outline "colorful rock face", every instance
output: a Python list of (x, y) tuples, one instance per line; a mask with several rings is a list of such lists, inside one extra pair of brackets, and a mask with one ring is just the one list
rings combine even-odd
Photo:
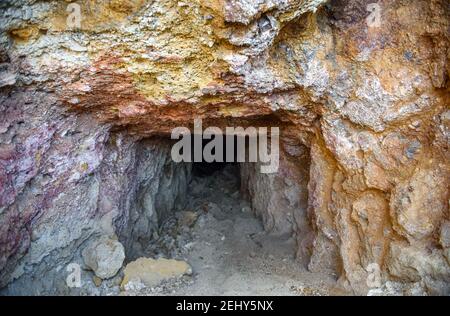
[[(299, 252), (309, 255), (309, 270), (337, 272), (343, 284), (356, 293), (368, 292), (369, 265), (378, 264), (383, 281), (394, 279), (407, 286), (419, 286), (431, 293), (449, 293), (450, 274), (448, 233), (450, 160), (449, 61), (449, 8), (446, 0), (378, 1), (375, 6), (368, 0), (306, 0), (82, 1), (72, 1), (3, 1), (0, 7), (0, 206), (0, 286), (10, 293), (37, 293), (62, 288), (61, 266), (81, 259), (82, 244), (101, 234), (117, 234), (129, 257), (136, 257), (160, 220), (183, 197), (191, 169), (170, 162), (168, 137), (175, 126), (191, 127), (195, 118), (202, 118), (205, 126), (280, 126), (281, 132), (283, 174), (268, 179), (244, 170), (251, 182), (247, 187), (251, 199), (261, 199), (260, 183), (271, 183), (277, 189), (263, 196), (273, 204), (267, 209), (259, 205), (256, 211), (264, 218), (267, 229), (297, 233)], [(278, 201), (293, 211), (289, 223), (276, 207)], [(295, 211), (297, 202), (307, 199), (307, 208)], [(302, 195), (293, 197), (290, 191), (294, 186)], [(52, 276), (31, 282), (35, 276)]]

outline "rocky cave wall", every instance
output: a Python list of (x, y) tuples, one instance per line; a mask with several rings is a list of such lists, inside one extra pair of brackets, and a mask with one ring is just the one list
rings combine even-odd
[[(248, 125), (263, 117), (276, 117), (276, 124), (282, 124), (282, 140), (294, 139), (307, 147), (310, 158), (307, 213), (312, 225), (312, 234), (305, 238), (299, 234), (299, 253), (309, 253), (309, 270), (334, 272), (342, 285), (360, 294), (367, 293), (368, 264), (379, 264), (383, 281), (392, 280), (407, 286), (419, 287), (430, 293), (448, 293), (450, 277), (449, 152), (450, 123), (449, 100), (449, 9), (447, 0), (378, 1), (381, 12), (380, 26), (374, 26), (367, 22), (369, 0), (257, 0), (198, 0), (186, 2), (170, 0), (142, 1), (138, 0), (80, 1), (82, 21), (79, 28), (67, 24), (67, 1), (6, 0), (0, 6), (0, 284), (26, 290), (34, 282), (46, 283), (56, 279), (42, 276), (61, 272), (89, 240), (102, 233), (114, 233), (126, 243), (126, 235), (148, 233), (154, 216), (174, 196), (168, 195), (158, 207), (149, 200), (158, 189), (174, 182), (183, 191), (185, 171), (171, 169), (161, 183), (156, 182), (165, 166), (164, 159), (156, 159), (157, 165), (138, 157), (160, 155), (159, 150), (136, 150), (141, 139), (170, 132), (174, 126), (190, 126), (195, 118), (203, 118), (205, 125), (227, 126), (232, 122)], [(131, 180), (139, 168), (152, 171), (139, 181)], [(134, 202), (142, 204), (138, 207), (149, 222), (141, 223)], [(148, 193), (139, 183), (152, 183)], [(294, 226), (294, 231), (303, 231), (300, 224)], [(132, 252), (140, 247), (128, 245)]]
[(292, 140), (285, 139), (281, 146), (279, 166), (277, 173), (261, 173), (261, 166), (266, 164), (260, 162), (254, 163), (240, 163), (241, 183), (241, 190), (244, 198), (249, 201), (255, 214), (259, 216), (262, 220), (266, 231), (277, 235), (292, 234), (295, 232), (299, 240), (306, 240), (310, 237), (311, 229), (310, 218), (307, 213), (308, 197), (309, 167), (309, 151), (307, 147), (298, 143), (292, 142)]
[[(72, 289), (67, 287), (66, 280), (68, 273), (66, 269), (69, 263), (76, 263), (87, 269), (81, 257), (83, 250), (91, 243), (105, 236), (120, 241), (124, 247), (127, 261), (133, 260), (142, 255), (157, 231), (158, 224), (186, 201), (186, 193), (191, 171), (190, 164), (175, 164), (170, 157), (171, 142), (161, 138), (140, 140), (118, 133), (112, 133), (99, 149), (80, 138), (79, 148), (86, 148), (85, 153), (81, 150), (75, 159), (79, 159), (79, 170), (66, 170), (62, 178), (58, 179), (48, 176), (45, 183), (39, 182), (32, 184), (33, 194), (18, 197), (18, 212), (25, 210), (34, 211), (31, 240), (26, 239), (18, 241), (24, 243), (25, 252), (16, 254), (19, 258), (10, 257), (2, 271), (2, 282), (18, 279), (3, 290), (8, 294), (83, 294), (82, 289)], [(43, 192), (53, 187), (59, 181), (59, 191), (57, 196), (47, 208), (42, 207)], [(101, 164), (95, 166), (94, 161), (87, 159), (89, 155), (101, 160)], [(46, 163), (42, 166), (46, 171), (54, 166)], [(61, 161), (68, 159), (66, 155), (58, 155)], [(23, 235), (29, 232), (16, 232)]]

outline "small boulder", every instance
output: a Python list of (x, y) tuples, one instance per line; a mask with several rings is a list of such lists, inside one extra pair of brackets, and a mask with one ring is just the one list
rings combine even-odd
[(124, 246), (118, 241), (102, 235), (102, 237), (92, 242), (83, 250), (82, 255), (85, 263), (88, 268), (92, 269), (97, 277), (103, 279), (108, 279), (115, 276), (122, 266), (125, 257)]
[(155, 287), (163, 281), (182, 276), (186, 274), (190, 275), (192, 272), (190, 265), (184, 261), (163, 258), (155, 259), (142, 257), (128, 264), (124, 270), (124, 277), (121, 286), (121, 288), (126, 290), (128, 284), (142, 284), (148, 287)]

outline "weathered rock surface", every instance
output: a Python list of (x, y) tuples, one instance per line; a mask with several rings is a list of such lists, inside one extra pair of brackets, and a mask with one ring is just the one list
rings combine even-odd
[(122, 266), (125, 256), (125, 251), (123, 245), (119, 241), (112, 239), (107, 236), (103, 236), (97, 240), (94, 241), (81, 252), (86, 266), (93, 270), (98, 278), (103, 279), (111, 278), (115, 276)]
[(289, 146), (290, 154), (283, 153), (280, 159), (278, 172), (269, 174), (260, 173), (262, 163), (242, 163), (240, 168), (241, 172), (241, 184), (243, 193), (251, 203), (253, 209), (258, 216), (262, 218), (266, 231), (276, 234), (291, 234), (296, 230), (299, 239), (307, 237), (311, 230), (307, 212), (307, 186), (309, 175), (309, 163), (308, 148), (299, 144)]
[[(163, 281), (183, 276), (183, 275), (192, 273), (191, 267), (184, 261), (161, 258), (157, 259), (147, 258), (140, 258), (126, 265), (124, 272), (124, 277), (121, 285), (121, 289), (125, 289), (138, 286), (138, 284), (142, 284), (147, 287), (155, 287)], [(134, 283), (136, 284), (129, 284)]]
[[(304, 160), (291, 160), (292, 153), (303, 146), (309, 149), (308, 210), (296, 210), (294, 223), (288, 228), (301, 233), (305, 224), (312, 229), (308, 239), (299, 234), (299, 253), (310, 254), (309, 269), (337, 273), (341, 282), (356, 293), (367, 293), (368, 264), (379, 264), (382, 282), (394, 279), (406, 287), (419, 286), (427, 293), (450, 293), (448, 228), (450, 168), (449, 53), (449, 9), (447, 0), (378, 1), (381, 19), (379, 25), (368, 24), (367, 0), (317, 0), (199, 1), (79, 1), (82, 19), (79, 28), (67, 23), (69, 1), (6, 0), (0, 4), (0, 208), (0, 285), (6, 293), (72, 293), (65, 283), (67, 263), (81, 261), (81, 249), (97, 236), (116, 234), (131, 259), (139, 257), (165, 214), (184, 198), (190, 167), (171, 163), (169, 142), (148, 136), (166, 137), (174, 126), (192, 126), (194, 116), (204, 118), (204, 126), (246, 125), (280, 126), (282, 143), (298, 142), (303, 145), (284, 149), (281, 165), (302, 164), (296, 170), (302, 171)], [(268, 193), (265, 200), (279, 201), (293, 187), (304, 193), (305, 184), (300, 176), (270, 178), (249, 174)], [(285, 229), (287, 214), (271, 205), (267, 210), (255, 204), (254, 208), (268, 226)], [(297, 198), (290, 196), (283, 205), (294, 206)], [(263, 195), (253, 191), (254, 199)]]

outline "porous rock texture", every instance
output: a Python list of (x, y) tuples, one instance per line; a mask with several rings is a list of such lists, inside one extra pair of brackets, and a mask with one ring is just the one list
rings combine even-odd
[(254, 212), (262, 219), (266, 231), (279, 235), (297, 233), (298, 240), (306, 240), (310, 237), (311, 227), (307, 212), (309, 168), (309, 152), (306, 146), (299, 144), (292, 143), (286, 138), (282, 148), (280, 148), (280, 158), (278, 172), (266, 174), (260, 172), (262, 163), (243, 163), (240, 165), (241, 181), (241, 189), (244, 198), (250, 201)]
[[(297, 234), (299, 251), (309, 255), (309, 270), (336, 272), (342, 285), (358, 294), (367, 294), (368, 265), (375, 263), (380, 267), (383, 282), (391, 280), (435, 294), (448, 294), (450, 281), (449, 234), (450, 121), (449, 100), (449, 8), (447, 0), (380, 0), (381, 22), (378, 27), (367, 22), (369, 0), (195, 0), (189, 1), (153, 0), (76, 1), (81, 7), (81, 28), (71, 27), (66, 23), (68, 4), (75, 1), (5, 0), (0, 5), (0, 286), (8, 293), (67, 293), (64, 266), (81, 258), (80, 251), (96, 237), (116, 234), (124, 245), (129, 259), (136, 258), (149, 241), (159, 220), (183, 197), (191, 169), (170, 162), (170, 143), (149, 136), (166, 137), (174, 126), (192, 126), (194, 118), (202, 118), (204, 126), (280, 126), (283, 146), (280, 170), (291, 169), (283, 179), (276, 175), (248, 175), (254, 180), (248, 189), (251, 199), (258, 196), (258, 180), (273, 199), (285, 199), (290, 188), (308, 189), (307, 207), (289, 216), (271, 205), (262, 216), (269, 230), (291, 218), (292, 230)], [(283, 205), (290, 208), (305, 197), (287, 197)], [(261, 204), (253, 206), (257, 213), (265, 212)], [(309, 159), (299, 158), (305, 149)], [(272, 183), (273, 193), (263, 183)], [(304, 175), (303, 168), (309, 168), (309, 176)]]
[(160, 258), (156, 260), (149, 258), (140, 258), (128, 264), (127, 265), (124, 270), (124, 277), (121, 286), (123, 288), (140, 286), (140, 283), (145, 286), (150, 287), (156, 286), (163, 281), (179, 277), (185, 274), (192, 274), (192, 269), (186, 262), (170, 259)]

